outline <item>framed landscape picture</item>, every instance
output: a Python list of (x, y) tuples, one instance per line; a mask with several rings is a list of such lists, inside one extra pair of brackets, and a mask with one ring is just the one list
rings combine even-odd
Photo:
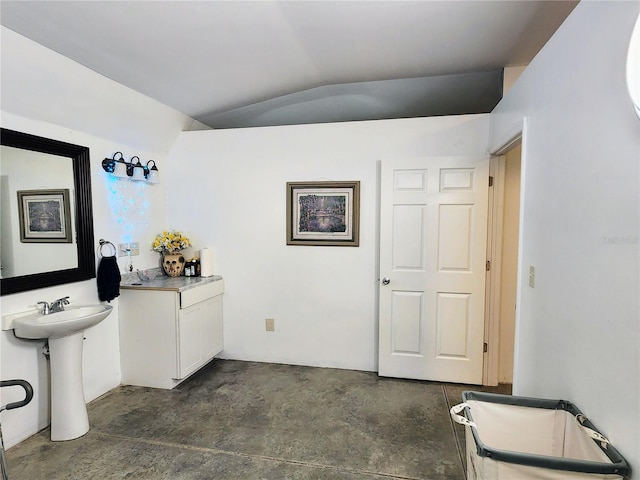
[(18, 198), (20, 234), (20, 241), (24, 243), (72, 243), (69, 195), (69, 189), (49, 189), (47, 190), (25, 190), (17, 191)]
[(334, 246), (359, 246), (360, 181), (319, 181), (315, 182), (287, 182), (287, 245)]

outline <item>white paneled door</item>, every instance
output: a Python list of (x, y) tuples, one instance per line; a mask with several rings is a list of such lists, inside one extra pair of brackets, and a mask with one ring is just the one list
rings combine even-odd
[(385, 161), (381, 163), (379, 375), (384, 376), (476, 384), (482, 384), (483, 360), (486, 253), (489, 157), (431, 157), (429, 158)]

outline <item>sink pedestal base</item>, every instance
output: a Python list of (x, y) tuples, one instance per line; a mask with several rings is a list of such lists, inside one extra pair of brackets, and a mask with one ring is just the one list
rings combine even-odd
[(83, 389), (82, 368), (82, 356), (84, 331), (59, 338), (52, 338), (48, 340), (49, 345), (51, 380), (51, 441), (58, 441), (71, 440), (86, 434), (89, 429), (89, 423)]

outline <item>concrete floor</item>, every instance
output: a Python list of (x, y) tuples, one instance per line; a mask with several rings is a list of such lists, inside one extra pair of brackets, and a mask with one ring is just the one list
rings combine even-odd
[(450, 421), (447, 408), (460, 402), (462, 390), (479, 388), (458, 385), (380, 378), (375, 373), (343, 370), (222, 360), (216, 360), (171, 391), (121, 385), (88, 405), (91, 429), (84, 437), (66, 442), (50, 442), (48, 428), (7, 451), (10, 480), (113, 479), (317, 480), (330, 479), (353, 480), (407, 479), (458, 480), (464, 479), (464, 429)]

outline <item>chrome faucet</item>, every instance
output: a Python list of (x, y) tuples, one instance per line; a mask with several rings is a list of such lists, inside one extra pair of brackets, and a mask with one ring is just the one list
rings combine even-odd
[(44, 315), (48, 315), (50, 312), (50, 308), (48, 303), (44, 301), (40, 301), (36, 303), (39, 305), (42, 304), (43, 306), (42, 314)]
[(69, 304), (69, 297), (67, 296), (62, 298), (61, 298), (54, 301), (50, 306), (50, 313), (59, 312), (64, 311), (64, 306)]
[(42, 314), (47, 315), (52, 313), (64, 311), (64, 306), (69, 304), (69, 297), (67, 296), (56, 300), (50, 304), (44, 301), (37, 302), (38, 305), (42, 304), (43, 306)]

